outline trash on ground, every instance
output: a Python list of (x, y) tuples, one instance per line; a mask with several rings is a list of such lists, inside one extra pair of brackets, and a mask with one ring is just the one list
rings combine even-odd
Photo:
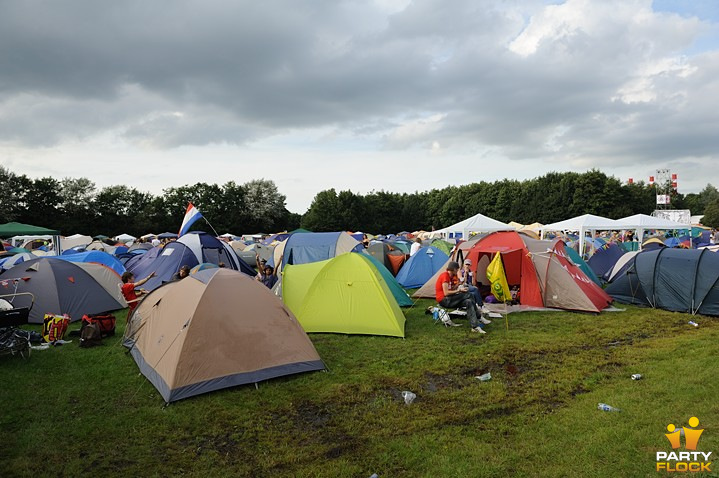
[(598, 405), (598, 409), (603, 411), (612, 412), (619, 412), (622, 410), (621, 409), (613, 407), (607, 404), (603, 403), (599, 403)]
[(491, 372), (490, 374), (489, 372), (479, 376), (474, 377), (477, 379), (484, 382), (484, 381), (488, 381), (492, 379)]
[(416, 394), (410, 391), (402, 391), (401, 394), (404, 400), (407, 405), (411, 404), (415, 399), (416, 398)]

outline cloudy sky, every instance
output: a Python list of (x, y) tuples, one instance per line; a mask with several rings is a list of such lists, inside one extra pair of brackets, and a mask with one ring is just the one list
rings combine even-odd
[(679, 174), (679, 192), (698, 192), (709, 182), (719, 187), (719, 2), (712, 0), (600, 0), (534, 1), (421, 0), (149, 1), (0, 0), (0, 165), (32, 177), (88, 177), (101, 187), (123, 183), (159, 195), (164, 187), (203, 182), (223, 184), (261, 178), (274, 180), (292, 212), (304, 213), (317, 192), (332, 187), (364, 194), (373, 190), (412, 192), (485, 180), (534, 178), (550, 171), (585, 171), (594, 167), (622, 179), (646, 179), (660, 167)]

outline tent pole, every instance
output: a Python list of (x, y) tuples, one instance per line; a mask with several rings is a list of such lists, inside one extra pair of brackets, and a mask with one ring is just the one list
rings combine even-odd
[(62, 252), (61, 247), (61, 240), (59, 235), (55, 235), (54, 237), (53, 235), (53, 241), (55, 245), (55, 254), (56, 256), (60, 256)]

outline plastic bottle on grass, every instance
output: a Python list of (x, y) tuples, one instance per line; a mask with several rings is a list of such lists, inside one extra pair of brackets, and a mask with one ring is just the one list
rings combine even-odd
[(604, 403), (599, 403), (598, 405), (598, 409), (603, 411), (612, 412), (619, 412), (622, 411), (618, 408), (616, 408)]
[(687, 323), (690, 325), (695, 326), (693, 327), (698, 327), (699, 324), (691, 320)]
[(488, 381), (492, 379), (491, 372), (490, 374), (489, 372), (479, 376), (474, 377), (480, 381)]

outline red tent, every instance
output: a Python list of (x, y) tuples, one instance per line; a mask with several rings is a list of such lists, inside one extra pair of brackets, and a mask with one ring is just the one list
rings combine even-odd
[(485, 278), (486, 268), (476, 271), (481, 258), (486, 255), (490, 259), (498, 252), (500, 253), (509, 285), (520, 287), (520, 305), (540, 307), (548, 307), (591, 312), (599, 312), (613, 302), (605, 292), (583, 273), (581, 269), (570, 260), (565, 252), (565, 244), (562, 240), (548, 241), (540, 241), (519, 234), (515, 231), (502, 231), (489, 234), (480, 239), (463, 255), (470, 260), (479, 281)]

